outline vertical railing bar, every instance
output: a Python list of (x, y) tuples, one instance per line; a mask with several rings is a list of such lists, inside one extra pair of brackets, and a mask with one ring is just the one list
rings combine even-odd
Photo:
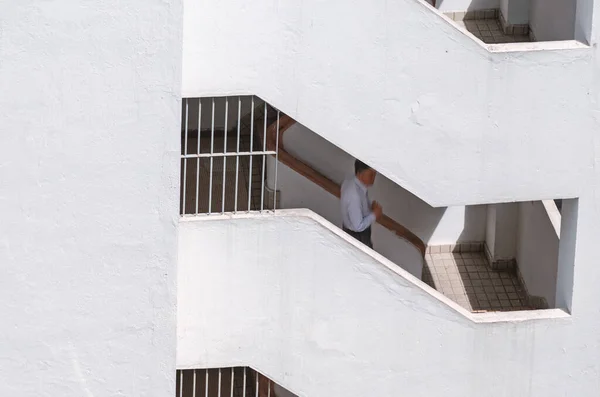
[[(183, 185), (182, 212), (184, 216), (186, 213), (186, 198), (187, 176), (187, 158), (184, 157)], [(188, 125), (189, 107), (188, 98), (186, 98), (185, 101), (186, 108), (185, 113), (185, 127), (184, 150), (184, 155), (187, 155), (188, 145)]]
[(248, 192), (248, 204), (247, 211), (251, 211), (252, 185), (253, 163), (253, 154), (252, 156), (253, 148), (253, 139), (254, 117), (254, 95), (251, 98), (251, 119), (250, 142), (250, 147), (249, 151), (250, 153), (249, 158), (250, 156), (249, 163), (249, 171)]
[(238, 109), (237, 132), (237, 136), (236, 159), (236, 164), (235, 187), (234, 211), (236, 214), (238, 205), (238, 193), (239, 171), (239, 157), (240, 141), (241, 119), (241, 95), (238, 99)]
[[(262, 212), (264, 209), (264, 202), (265, 180), (266, 154), (263, 154), (262, 157), (263, 162), (262, 163), (262, 168), (261, 191), (261, 206), (260, 211)], [(263, 146), (263, 152), (266, 152), (267, 122), (267, 104), (265, 100), (264, 115), (264, 123)]]
[(207, 368), (205, 371), (205, 396), (203, 397), (208, 397), (209, 383), (209, 371)]
[(278, 155), (279, 151), (278, 148), (279, 142), (280, 116), (280, 112), (278, 109), (277, 114), (276, 134), (275, 161), (275, 173), (274, 180), (273, 211), (277, 210), (276, 209), (277, 190), (278, 168)]
[[(210, 163), (209, 186), (209, 193), (208, 210), (208, 214), (212, 214), (212, 196), (213, 174), (213, 157), (211, 156), (210, 159)], [(212, 100), (212, 104), (211, 127), (211, 141), (210, 152), (212, 156), (214, 152), (214, 129), (215, 119), (215, 100), (213, 96)]]
[[(223, 176), (222, 181), (223, 185), (222, 192), (222, 205), (221, 212), (224, 213), (225, 211), (225, 205), (226, 183), (226, 172), (227, 156), (224, 156), (223, 161)], [(224, 147), (223, 152), (226, 153), (227, 151), (227, 144), (228, 122), (228, 96), (225, 99), (225, 116), (224, 139)]]
[(193, 386), (192, 397), (195, 397), (196, 395), (197, 376), (197, 371), (198, 370), (194, 369), (193, 376)]
[(258, 397), (259, 395), (259, 380), (260, 374), (256, 371), (254, 371), (256, 379), (255, 392), (255, 397)]
[(233, 397), (234, 395), (234, 383), (235, 369), (233, 366), (231, 369), (231, 382), (230, 393), (230, 397)]
[(268, 383), (268, 390), (267, 397), (270, 397), (271, 395), (271, 381), (269, 378)]
[(221, 397), (221, 391), (222, 375), (221, 368), (219, 368), (218, 373), (218, 396), (216, 397)]
[(182, 397), (183, 395), (183, 371), (180, 370), (180, 393), (179, 397)]
[(244, 367), (243, 372), (243, 397), (246, 397), (246, 367)]
[[(199, 211), (199, 195), (200, 173), (200, 156), (197, 159), (197, 178), (196, 183), (195, 210), (195, 214), (198, 215)], [(198, 112), (198, 116), (197, 149), (197, 154), (200, 154), (201, 144), (200, 145), (201, 131), (201, 123), (202, 107), (201, 98), (198, 98), (199, 105)]]

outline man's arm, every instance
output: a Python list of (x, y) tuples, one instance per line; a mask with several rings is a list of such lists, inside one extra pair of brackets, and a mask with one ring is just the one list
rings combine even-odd
[(360, 232), (366, 229), (374, 223), (377, 217), (375, 213), (372, 211), (365, 217), (362, 216), (361, 203), (360, 197), (356, 195), (350, 195), (347, 199), (346, 205), (346, 209), (350, 223), (352, 224), (346, 226), (355, 231)]

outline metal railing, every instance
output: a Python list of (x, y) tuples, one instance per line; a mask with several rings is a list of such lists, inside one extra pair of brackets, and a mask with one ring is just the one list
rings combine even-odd
[[(280, 162), (337, 197), (340, 197), (340, 186), (286, 151), (282, 142), (284, 133), (296, 122), (256, 96), (238, 97), (187, 98), (183, 100), (182, 122), (181, 187), (180, 214), (187, 215), (275, 210), (277, 206), (277, 190), (278, 166)], [(384, 215), (378, 223), (413, 245), (424, 255), (426, 247), (422, 240), (404, 226)], [(272, 186), (267, 186), (267, 156), (274, 156), (273, 175), (268, 176)]]
[(232, 367), (228, 368), (177, 370), (176, 389), (176, 397), (278, 397), (277, 392), (282, 393), (286, 396), (292, 396), (292, 393), (282, 388), (266, 377), (253, 369), (248, 367)]
[(280, 112), (255, 96), (239, 97), (184, 98), (182, 113), (181, 192), (180, 211), (181, 215), (191, 215), (246, 211), (256, 211), (275, 210), (277, 199), (277, 162), (275, 162), (275, 174), (272, 178), (274, 185), (270, 190), (266, 185), (266, 159), (268, 155), (277, 156), (277, 148), (267, 151), (266, 142), (267, 127), (271, 123), (279, 124)]

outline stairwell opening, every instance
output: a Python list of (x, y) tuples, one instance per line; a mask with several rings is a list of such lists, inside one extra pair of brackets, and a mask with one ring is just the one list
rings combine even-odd
[[(563, 215), (553, 200), (519, 203), (506, 203), (433, 208), (412, 193), (380, 174), (372, 188), (372, 196), (383, 204), (386, 217), (373, 231), (375, 250), (429, 286), (473, 312), (529, 310), (559, 307), (570, 310), (577, 215), (577, 199), (560, 200)], [(183, 100), (181, 178), (181, 216), (198, 216), (242, 212), (269, 212), (281, 209), (309, 208), (335, 225), (341, 226), (339, 203), (340, 183), (352, 173), (354, 157), (257, 97), (190, 98)], [(563, 231), (559, 225), (563, 217)]]
[(257, 371), (249, 367), (229, 367), (225, 368), (201, 369), (178, 370), (176, 380), (176, 397), (296, 397), (296, 395), (271, 380)]
[(425, 0), (432, 6), (448, 18), (460, 29), (471, 34), (485, 44), (500, 44), (560, 41), (578, 41), (584, 43), (589, 43), (591, 17), (593, 6), (593, 0), (566, 1), (546, 0), (532, 0), (528, 1), (510, 0), (473, 0), (469, 1), (455, 0)]

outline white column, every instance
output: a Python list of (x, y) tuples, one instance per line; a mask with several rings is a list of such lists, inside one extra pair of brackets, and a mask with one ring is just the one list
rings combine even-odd
[(594, 44), (597, 40), (599, 34), (599, 30), (598, 26), (600, 21), (600, 7), (597, 3), (595, 6), (595, 0), (577, 0), (575, 20), (575, 39), (586, 43), (590, 45)]
[(505, 203), (503, 204), (494, 204), (488, 205), (486, 236), (486, 253), (491, 265), (494, 267), (499, 264), (505, 266), (516, 258), (517, 229), (518, 223), (518, 205), (515, 203)]
[(500, 10), (501, 14), (500, 17), (505, 31), (510, 30), (509, 33), (522, 34), (522, 31), (513, 31), (511, 27), (521, 28), (529, 24), (530, 0), (501, 0), (500, 5)]
[(575, 256), (577, 235), (578, 220), (579, 202), (576, 198), (568, 200), (563, 200), (561, 216), (561, 226), (558, 259), (558, 264), (556, 298), (556, 307), (565, 309), (571, 312), (572, 308), (572, 302), (574, 279)]

